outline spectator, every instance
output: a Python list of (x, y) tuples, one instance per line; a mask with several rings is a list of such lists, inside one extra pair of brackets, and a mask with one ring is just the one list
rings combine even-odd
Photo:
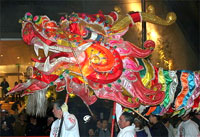
[(27, 124), (25, 120), (25, 114), (24, 113), (20, 113), (18, 116), (18, 120), (17, 118), (14, 128), (14, 135), (17, 136), (25, 136), (25, 132)]
[(19, 80), (19, 83), (23, 83), (23, 81), (21, 80)]
[(37, 121), (36, 117), (33, 117), (33, 115), (30, 119), (30, 123), (27, 124), (26, 131), (25, 130), (26, 136), (41, 136), (42, 133), (40, 125), (39, 127)]
[(16, 113), (18, 113), (18, 105), (20, 105), (20, 101), (19, 100), (17, 101), (16, 102), (12, 104), (11, 109)]
[(102, 128), (101, 128), (99, 133), (99, 137), (110, 137), (110, 132), (108, 128), (108, 121), (107, 120), (103, 120), (102, 123)]
[(123, 112), (122, 114), (122, 109), (121, 105), (117, 103), (116, 106), (116, 116), (117, 120), (120, 130), (120, 131), (117, 136), (118, 137), (134, 137), (136, 136), (135, 131), (135, 125), (133, 124), (134, 120), (134, 118), (132, 114), (127, 112)]
[(9, 87), (9, 83), (7, 82), (5, 78), (4, 78), (0, 85), (2, 88), (2, 96), (4, 99), (6, 95), (8, 91), (7, 87), (8, 88)]
[(185, 115), (180, 118), (183, 120), (179, 125), (178, 128), (178, 137), (196, 137), (200, 135), (199, 131), (199, 127), (198, 126), (195, 122), (190, 119), (191, 117), (189, 116), (191, 115), (186, 113)]
[(52, 122), (53, 124), (54, 118), (51, 116), (50, 115), (47, 119), (47, 121), (46, 125), (43, 126), (43, 131), (44, 135), (50, 135), (51, 128)]
[(1, 125), (0, 134), (2, 136), (13, 136), (13, 129), (12, 125), (8, 124), (7, 121), (2, 121)]
[[(15, 93), (16, 95), (16, 99), (15, 97), (16, 101), (20, 100), (20, 93), (22, 92), (19, 91)], [(14, 86), (18, 85), (19, 83), (16, 81), (14, 84)]]
[(142, 120), (138, 118), (135, 118), (134, 121), (134, 123), (136, 127), (135, 129), (137, 137), (151, 137), (151, 134), (149, 128), (146, 126), (144, 126)]
[(95, 131), (95, 136), (99, 136), (99, 133), (102, 127), (102, 123), (101, 120), (98, 120), (96, 126), (97, 127)]
[(199, 128), (200, 131), (200, 110), (198, 113), (194, 113), (193, 118), (192, 116), (192, 120), (198, 124)]
[(155, 115), (151, 114), (149, 118), (151, 124), (153, 124), (153, 125), (150, 129), (150, 130), (152, 137), (168, 137), (168, 131), (166, 127), (164, 126), (162, 122), (160, 122), (160, 116)]
[(17, 80), (14, 84), (14, 86), (18, 85), (18, 84)]
[(13, 127), (15, 122), (15, 118), (13, 116), (9, 115), (9, 113), (8, 112), (4, 110), (3, 112), (3, 116), (2, 120), (0, 124), (0, 135), (3, 136), (13, 136), (14, 135), (13, 131)]
[(88, 132), (89, 136), (90, 137), (95, 137), (94, 129), (90, 128)]
[(117, 122), (115, 122), (114, 129), (114, 137), (117, 137), (117, 135), (119, 132), (119, 128)]
[(168, 137), (175, 137), (174, 129), (170, 122), (169, 123), (169, 119), (167, 118), (163, 118), (165, 119), (162, 119), (163, 124), (164, 124), (168, 131)]

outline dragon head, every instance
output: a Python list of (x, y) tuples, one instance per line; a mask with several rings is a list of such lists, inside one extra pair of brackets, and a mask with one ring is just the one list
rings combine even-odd
[[(44, 53), (46, 57), (35, 59), (31, 59), (35, 62), (35, 66), (28, 68), (29, 76), (28, 82), (18, 85), (11, 90), (9, 94), (17, 91), (24, 90), (24, 95), (30, 95), (32, 100), (36, 100), (40, 97), (39, 93), (44, 94), (47, 89), (52, 85), (56, 85), (56, 91), (61, 91), (66, 89), (68, 93), (73, 93), (79, 96), (88, 105), (93, 104), (97, 99), (97, 97), (112, 100), (130, 108), (137, 107), (141, 104), (154, 105), (161, 103), (164, 98), (164, 92), (161, 91), (159, 86), (154, 90), (148, 89), (143, 84), (139, 72), (144, 69), (137, 61), (135, 58), (144, 58), (150, 55), (153, 51), (155, 44), (153, 41), (147, 41), (144, 45), (145, 49), (141, 49), (128, 41), (124, 41), (122, 37), (129, 29), (129, 27), (137, 22), (146, 21), (153, 23), (164, 25), (170, 25), (175, 21), (176, 17), (174, 13), (170, 13), (165, 21), (162, 19), (151, 13), (130, 12), (126, 15), (122, 15), (119, 13), (114, 11), (105, 16), (100, 10), (97, 14), (73, 13), (60, 19), (59, 24), (51, 20), (46, 16), (32, 16), (32, 14), (28, 12), (22, 20), (22, 39), (29, 45), (34, 45), (34, 49), (37, 56), (39, 56), (38, 49), (43, 49)], [(33, 107), (37, 106), (36, 104), (29, 109), (30, 113), (35, 113)], [(37, 108), (36, 113), (40, 113)]]

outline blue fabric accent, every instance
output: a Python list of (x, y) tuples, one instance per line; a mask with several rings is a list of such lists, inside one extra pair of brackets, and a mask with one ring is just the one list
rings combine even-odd
[(194, 73), (192, 72), (190, 72), (187, 81), (188, 79), (188, 86), (189, 90), (185, 97), (184, 98), (182, 104), (179, 108), (179, 109), (183, 107), (187, 106), (187, 103), (189, 99), (192, 95), (195, 88), (195, 86)]

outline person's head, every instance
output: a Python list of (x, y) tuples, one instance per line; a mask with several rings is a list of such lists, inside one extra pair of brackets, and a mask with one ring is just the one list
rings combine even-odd
[(97, 127), (97, 128), (101, 129), (102, 128), (102, 124), (101, 120), (98, 120), (96, 125)]
[(51, 125), (54, 120), (55, 119), (51, 116), (47, 118), (47, 124), (48, 126)]
[(149, 119), (151, 124), (155, 124), (160, 121), (160, 116), (152, 114), (150, 114)]
[(106, 129), (108, 125), (108, 121), (104, 119), (102, 122), (102, 128), (105, 129)]
[(38, 124), (37, 123), (37, 121), (36, 117), (31, 117), (30, 119), (30, 123), (34, 125)]
[(18, 85), (18, 84), (17, 80), (14, 84), (14, 86)]
[(54, 116), (57, 118), (61, 119), (63, 114), (61, 107), (64, 103), (64, 100), (56, 100), (54, 103), (52, 113), (53, 111)]
[(89, 136), (94, 136), (95, 135), (94, 130), (95, 129), (90, 128), (88, 132)]
[(167, 127), (169, 127), (170, 124), (169, 119), (170, 118), (163, 118), (162, 120), (163, 124)]
[(134, 121), (133, 115), (132, 114), (127, 112), (123, 112), (119, 119), (118, 123), (120, 128), (122, 129), (128, 126), (132, 125), (132, 124)]
[(137, 118), (135, 118), (134, 121), (135, 126), (140, 129), (144, 128), (143, 127), (143, 124), (141, 119)]
[(190, 119), (191, 117), (191, 115), (189, 114), (185, 114), (187, 115), (184, 115), (180, 118), (184, 121), (186, 121)]
[(24, 121), (25, 119), (25, 115), (22, 113), (21, 112), (18, 116), (19, 120)]
[(195, 114), (195, 117), (200, 120), (200, 112), (199, 112)]

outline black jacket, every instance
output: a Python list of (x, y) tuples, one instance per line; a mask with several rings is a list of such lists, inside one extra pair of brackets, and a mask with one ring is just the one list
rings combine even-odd
[(159, 122), (155, 124), (150, 128), (150, 130), (152, 137), (168, 137), (168, 131), (166, 127), (160, 122)]

